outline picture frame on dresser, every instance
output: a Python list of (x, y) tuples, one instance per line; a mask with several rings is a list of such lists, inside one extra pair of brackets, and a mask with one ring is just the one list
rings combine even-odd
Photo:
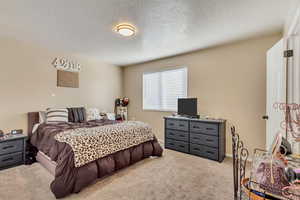
[(1, 170), (13, 167), (20, 165), (25, 164), (26, 148), (26, 142), (27, 136), (23, 134), (7, 134), (1, 137), (0, 138), (0, 170)]
[(165, 148), (181, 152), (186, 153), (216, 161), (221, 162), (225, 159), (226, 146), (226, 139), (225, 135), (226, 127), (226, 120), (220, 119), (199, 119), (176, 116), (171, 116), (167, 117), (164, 117), (165, 123)]

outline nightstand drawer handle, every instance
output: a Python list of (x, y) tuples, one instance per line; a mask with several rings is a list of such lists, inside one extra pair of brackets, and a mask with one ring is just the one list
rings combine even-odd
[(200, 151), (200, 149), (198, 148), (194, 148), (194, 150)]
[(214, 130), (214, 128), (206, 128), (206, 130)]
[(206, 139), (207, 142), (213, 142), (215, 140), (210, 139)]
[(6, 146), (2, 148), (4, 150), (15, 147), (12, 145), (8, 146)]
[(179, 135), (181, 137), (185, 137), (185, 135), (181, 135), (183, 134)]
[(9, 161), (14, 160), (13, 157), (11, 157), (9, 158), (3, 159), (2, 162), (5, 162)]
[(175, 124), (173, 123), (168, 124), (171, 126), (172, 126)]
[(200, 138), (194, 137), (193, 138), (193, 139), (198, 140)]
[(169, 143), (169, 145), (174, 145), (174, 143)]
[(178, 125), (181, 127), (182, 127), (186, 126), (183, 124)]
[(173, 132), (169, 132), (170, 135), (174, 135), (174, 133)]
[(197, 126), (193, 126), (193, 128), (199, 129), (201, 127)]
[(180, 145), (178, 146), (184, 148), (186, 146), (182, 145)]

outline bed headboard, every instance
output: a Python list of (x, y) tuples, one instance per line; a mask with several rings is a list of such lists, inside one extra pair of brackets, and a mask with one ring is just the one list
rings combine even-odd
[(38, 123), (39, 123), (39, 112), (29, 112), (28, 115), (28, 136), (30, 137), (32, 134), (32, 130), (34, 125)]

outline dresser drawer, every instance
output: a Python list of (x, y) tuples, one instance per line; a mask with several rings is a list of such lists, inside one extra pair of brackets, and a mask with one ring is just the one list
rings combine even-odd
[(168, 129), (166, 131), (166, 137), (172, 139), (183, 141), (184, 141), (188, 142), (189, 138), (189, 136), (188, 132), (174, 130)]
[(22, 140), (18, 139), (20, 140), (14, 140), (3, 142), (0, 143), (0, 155), (16, 152), (21, 151), (23, 151), (24, 142), (23, 138)]
[(196, 144), (200, 144), (212, 147), (218, 148), (219, 146), (219, 138), (217, 136), (203, 135), (205, 134), (195, 133), (190, 133), (190, 142)]
[(165, 143), (165, 147), (171, 149), (187, 153), (189, 152), (189, 144), (186, 142), (173, 140), (171, 139), (166, 139)]
[(188, 121), (180, 120), (167, 119), (166, 122), (166, 128), (171, 129), (186, 131), (188, 131), (189, 127), (188, 128), (188, 124), (189, 126)]
[(216, 160), (218, 160), (218, 149), (210, 147), (209, 147), (202, 145), (194, 144), (190, 144), (190, 153), (196, 155), (211, 159)]
[(23, 153), (21, 152), (17, 152), (19, 153), (13, 153), (5, 155), (0, 156), (0, 168), (7, 167), (12, 165), (21, 164), (23, 163)]
[(197, 122), (191, 122), (190, 125), (191, 127), (190, 128), (191, 132), (200, 133), (211, 135), (218, 135), (218, 124), (211, 123)]

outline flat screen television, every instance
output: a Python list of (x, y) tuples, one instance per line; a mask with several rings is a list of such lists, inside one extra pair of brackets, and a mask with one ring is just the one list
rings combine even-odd
[(177, 111), (178, 115), (190, 117), (197, 117), (197, 98), (179, 98), (178, 101), (178, 109)]

